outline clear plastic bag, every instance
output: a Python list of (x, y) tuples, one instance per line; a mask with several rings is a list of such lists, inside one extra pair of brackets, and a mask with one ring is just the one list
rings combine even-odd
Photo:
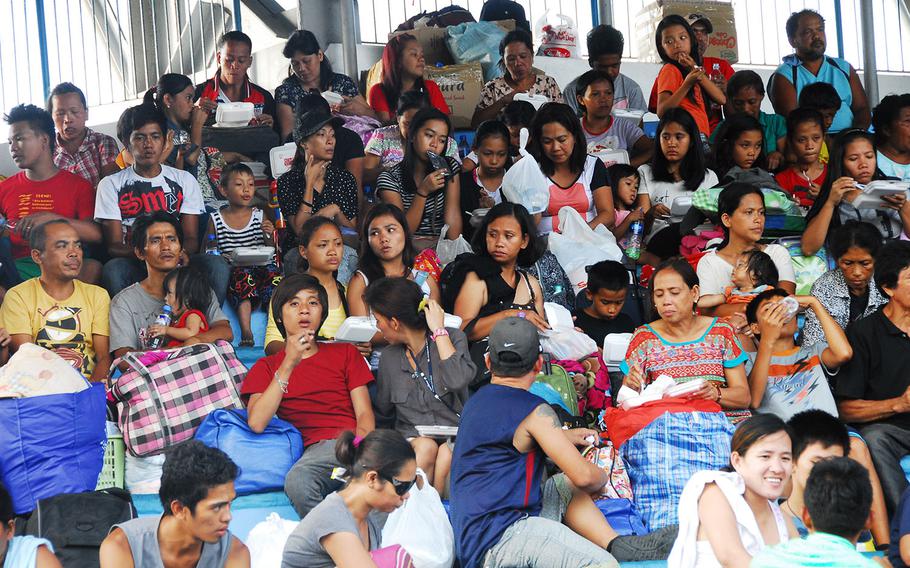
[(539, 165), (525, 148), (528, 138), (528, 129), (522, 128), (520, 135), (520, 143), (519, 152), (522, 158), (505, 173), (502, 183), (502, 190), (509, 202), (522, 204), (531, 215), (544, 212), (549, 202), (549, 188), (550, 182), (547, 177), (540, 169)]
[(448, 225), (446, 224), (442, 228), (436, 248), (436, 254), (441, 264), (444, 265), (454, 260), (460, 254), (473, 251), (470, 245), (466, 240), (463, 235), (459, 235), (456, 239), (453, 240), (446, 238), (448, 231)]

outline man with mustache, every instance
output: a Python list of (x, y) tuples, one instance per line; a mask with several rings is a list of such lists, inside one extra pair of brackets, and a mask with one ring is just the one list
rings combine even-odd
[(68, 81), (56, 86), (51, 92), (46, 105), (47, 110), (52, 116), (57, 130), (54, 163), (60, 169), (69, 171), (81, 176), (90, 182), (94, 188), (100, 179), (119, 170), (116, 160), (119, 150), (114, 138), (86, 127), (88, 116), (88, 109), (85, 96), (81, 89)]
[(803, 88), (810, 84), (821, 82), (830, 83), (841, 97), (841, 105), (830, 128), (830, 133), (834, 134), (853, 127), (865, 130), (869, 127), (871, 116), (865, 91), (853, 67), (845, 60), (824, 55), (827, 48), (824, 19), (818, 12), (806, 9), (792, 14), (785, 23), (788, 40), (795, 50), (794, 54), (785, 56), (772, 78), (769, 94), (776, 113), (786, 116), (798, 105), (798, 97)]
[(97, 382), (106, 378), (110, 364), (108, 319), (110, 299), (102, 288), (78, 280), (83, 264), (83, 245), (78, 233), (68, 220), (60, 218), (39, 224), (30, 234), (31, 257), (40, 270), (40, 275), (14, 287), (7, 292), (0, 310), (0, 316), (11, 337), (11, 351), (15, 351), (24, 343), (33, 343), (57, 353), (88, 379)]
[[(91, 184), (80, 176), (57, 168), (53, 159), (56, 140), (52, 116), (44, 110), (34, 105), (20, 105), (13, 108), (4, 118), (9, 125), (9, 150), (12, 159), (21, 171), (0, 183), (0, 215), (5, 218), (12, 246), (12, 254), (19, 277), (24, 280), (39, 276), (40, 270), (31, 257), (28, 243), (32, 230), (39, 225), (53, 219), (69, 219), (83, 243), (97, 243), (101, 241), (101, 228), (93, 221), (94, 207), (94, 193)], [(84, 262), (80, 279), (89, 282), (97, 281), (101, 265), (96, 261)]]

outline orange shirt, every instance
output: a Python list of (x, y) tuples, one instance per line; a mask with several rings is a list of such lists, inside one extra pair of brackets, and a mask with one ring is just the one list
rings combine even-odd
[[(705, 102), (700, 88), (696, 85), (692, 87), (692, 91), (685, 96), (679, 106), (689, 112), (695, 120), (700, 132), (706, 136), (710, 136), (710, 127)], [(659, 73), (656, 83), (656, 90), (658, 95), (663, 92), (675, 93), (683, 84), (684, 77), (676, 66), (669, 64), (664, 64)], [(690, 94), (694, 93), (694, 101)]]

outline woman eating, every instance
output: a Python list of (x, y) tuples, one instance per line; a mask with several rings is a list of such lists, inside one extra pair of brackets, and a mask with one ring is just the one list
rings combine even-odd
[(296, 30), (288, 39), (282, 51), (283, 56), (290, 60), (290, 74), (275, 90), (276, 111), (280, 132), (288, 133), (293, 130), (295, 122), (295, 113), (301, 98), (306, 94), (313, 93), (333, 92), (343, 97), (343, 102), (336, 107), (339, 112), (345, 114), (377, 118), (374, 112), (359, 93), (355, 81), (346, 75), (334, 72), (330, 62), (321, 48), (314, 34), (308, 30)]
[(448, 157), (440, 159), (445, 162), (445, 167), (436, 167), (431, 161), (430, 154), (443, 155), (451, 130), (451, 123), (445, 114), (434, 108), (426, 108), (417, 112), (409, 127), (409, 135), (403, 160), (391, 169), (380, 174), (376, 186), (376, 194), (382, 202), (397, 206), (405, 212), (409, 230), (419, 239), (421, 249), (435, 244), (444, 224), (448, 225), (447, 239), (455, 239), (461, 234), (460, 187), (458, 176), (460, 166), (456, 160)]
[(592, 229), (601, 223), (610, 230), (614, 223), (614, 206), (606, 168), (601, 160), (587, 154), (585, 136), (578, 118), (568, 105), (557, 103), (547, 103), (537, 112), (531, 125), (528, 149), (550, 182), (548, 189), (550, 199), (538, 225), (538, 231), (543, 234), (559, 230), (558, 215), (560, 209), (567, 206), (572, 207), (584, 218)]
[(499, 52), (501, 57), (500, 66), (504, 72), (502, 76), (487, 82), (481, 90), (480, 101), (475, 110), (471, 123), (472, 128), (476, 128), (482, 122), (496, 118), (501, 110), (511, 102), (516, 94), (543, 95), (553, 102), (564, 103), (563, 95), (556, 81), (547, 75), (536, 73), (533, 68), (534, 55), (531, 35), (526, 31), (519, 29), (507, 33), (500, 43)]
[(654, 272), (649, 283), (649, 291), (658, 319), (635, 330), (621, 368), (625, 376), (622, 384), (638, 392), (661, 375), (669, 375), (677, 384), (704, 378), (704, 386), (688, 396), (717, 402), (733, 423), (748, 417), (751, 398), (744, 367), (747, 356), (739, 342), (732, 326), (713, 317), (698, 315), (695, 310), (699, 294), (698, 276), (687, 261), (678, 257), (663, 262)]
[(342, 465), (335, 455), (336, 439), (347, 429), (362, 437), (374, 431), (375, 421), (367, 385), (374, 379), (356, 346), (345, 343), (325, 343), (317, 340), (317, 334), (328, 316), (329, 309), (326, 289), (313, 275), (297, 274), (284, 279), (275, 290), (270, 311), (286, 344), (277, 353), (262, 358), (252, 367), (241, 385), (241, 395), (248, 409), (248, 423), (253, 432), (262, 432), (275, 415), (300, 429), (307, 450), (287, 474), (284, 489), (302, 519), (328, 495), (340, 487), (340, 483), (332, 478), (333, 469)]

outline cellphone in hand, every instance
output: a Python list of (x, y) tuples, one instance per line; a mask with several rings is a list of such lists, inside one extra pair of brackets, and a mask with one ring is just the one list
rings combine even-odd
[(434, 171), (441, 170), (445, 170), (444, 177), (447, 182), (453, 175), (448, 163), (446, 159), (439, 155), (431, 151), (427, 151), (427, 155), (430, 162), (431, 166)]

